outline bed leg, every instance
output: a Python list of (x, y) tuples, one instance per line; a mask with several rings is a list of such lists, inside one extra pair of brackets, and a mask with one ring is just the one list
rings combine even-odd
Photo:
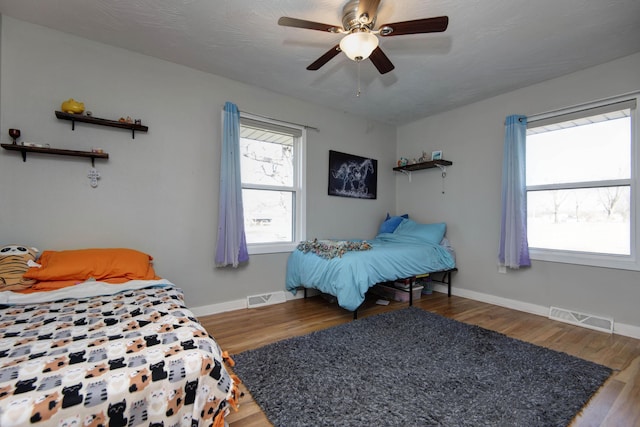
[(307, 287), (303, 288), (304, 295), (304, 299), (308, 298), (307, 297), (307, 288), (305, 288)]
[(357, 313), (358, 309), (355, 309), (353, 312), (353, 320), (357, 320)]
[(413, 286), (414, 282), (412, 278), (410, 282), (409, 295), (409, 306), (411, 307), (413, 304)]

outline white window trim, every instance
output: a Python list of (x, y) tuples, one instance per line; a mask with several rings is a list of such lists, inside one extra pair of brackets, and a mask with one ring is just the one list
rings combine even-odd
[[(635, 99), (636, 108), (631, 109), (631, 175), (630, 180), (618, 180), (625, 185), (631, 184), (630, 200), (630, 255), (619, 255), (549, 249), (530, 247), (529, 251), (530, 259), (544, 261), (573, 264), (608, 268), (640, 271), (640, 262), (637, 245), (640, 244), (640, 230), (638, 226), (640, 210), (640, 200), (638, 200), (638, 188), (640, 184), (640, 176), (638, 172), (639, 163), (638, 158), (640, 139), (640, 119), (638, 112), (640, 105), (640, 92), (635, 92), (595, 102), (576, 106), (528, 117), (528, 123), (535, 127), (535, 123), (557, 116), (593, 109), (609, 104), (617, 103)], [(549, 186), (528, 186), (527, 191), (535, 189), (539, 190)]]
[(298, 187), (274, 187), (254, 185), (247, 185), (242, 188), (270, 189), (286, 189), (294, 191), (295, 204), (294, 231), (293, 242), (247, 243), (247, 248), (249, 255), (292, 252), (297, 246), (300, 240), (306, 240), (306, 139), (306, 127), (290, 123), (280, 121), (248, 113), (241, 112), (240, 117), (288, 128), (299, 130), (301, 135), (295, 143), (297, 146), (294, 168), (294, 173), (297, 178)]

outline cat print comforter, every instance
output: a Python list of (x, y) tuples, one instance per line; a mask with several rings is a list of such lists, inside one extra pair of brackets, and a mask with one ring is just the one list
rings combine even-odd
[[(132, 285), (109, 285), (112, 295), (102, 290), (101, 295), (34, 303), (0, 304), (0, 426), (112, 426), (223, 426), (228, 407), (235, 406), (238, 391), (236, 383), (225, 368), (226, 356), (184, 305), (182, 292), (169, 282), (152, 283), (152, 287), (144, 287), (137, 281)], [(78, 285), (80, 294), (85, 293), (88, 286)], [(37, 295), (38, 300), (48, 299), (42, 295)]]

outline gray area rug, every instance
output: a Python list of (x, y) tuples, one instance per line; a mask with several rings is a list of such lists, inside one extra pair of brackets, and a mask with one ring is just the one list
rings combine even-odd
[(502, 334), (462, 323), (416, 308), (409, 308), (369, 317), (299, 337), (289, 339), (235, 355), (235, 370), (274, 426), (566, 426), (611, 374), (612, 369), (562, 353), (510, 338)]

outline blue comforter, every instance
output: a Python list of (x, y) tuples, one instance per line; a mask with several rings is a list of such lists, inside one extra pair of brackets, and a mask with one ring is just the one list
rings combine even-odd
[(344, 254), (341, 258), (325, 259), (311, 252), (306, 253), (296, 250), (288, 257), (286, 279), (286, 289), (294, 293), (301, 286), (318, 289), (322, 292), (336, 296), (341, 307), (353, 311), (363, 302), (368, 289), (375, 284), (432, 272), (447, 270), (455, 267), (455, 259), (443, 246), (422, 241), (412, 236), (389, 233), (381, 233), (372, 240), (368, 240), (373, 249), (362, 251), (351, 251)]

